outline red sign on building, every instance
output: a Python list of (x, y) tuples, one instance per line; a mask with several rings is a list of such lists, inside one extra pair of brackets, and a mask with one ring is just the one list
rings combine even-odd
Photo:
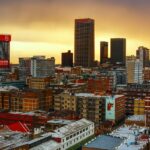
[(6, 42), (10, 42), (11, 40), (11, 35), (0, 35), (0, 41)]

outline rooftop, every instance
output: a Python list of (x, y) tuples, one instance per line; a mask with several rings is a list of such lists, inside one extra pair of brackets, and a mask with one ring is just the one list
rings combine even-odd
[(47, 121), (47, 123), (56, 124), (66, 125), (71, 123), (74, 122), (74, 121), (62, 119), (55, 119)]
[(123, 139), (119, 138), (106, 135), (104, 135), (97, 137), (96, 140), (95, 140), (92, 142), (87, 144), (85, 147), (92, 148), (97, 148), (104, 149), (113, 150), (120, 145), (123, 141)]
[(106, 96), (94, 94), (92, 93), (78, 93), (76, 94), (75, 95), (75, 96), (80, 97), (92, 97), (99, 98), (104, 97), (102, 98), (110, 97), (108, 98), (113, 97), (116, 98), (114, 99), (124, 96), (122, 95), (106, 95)]
[(145, 137), (144, 132), (147, 128), (140, 127), (136, 126), (126, 126), (126, 125), (117, 129), (111, 133), (107, 135), (103, 135), (99, 136), (94, 140), (93, 140), (89, 143), (84, 146), (86, 147), (93, 148), (97, 148), (110, 150), (139, 150), (143, 148), (147, 143), (148, 141), (148, 136), (146, 136)]
[(53, 150), (60, 146), (60, 144), (52, 140), (47, 142), (46, 142), (32, 148), (29, 150)]
[(131, 115), (133, 116), (129, 116), (127, 119), (127, 120), (134, 121), (145, 121), (145, 115)]
[(20, 143), (24, 143), (24, 142), (28, 141), (28, 136), (22, 133), (18, 132), (11, 131), (3, 129), (4, 130), (0, 130), (0, 149), (5, 149), (3, 150), (7, 149), (11, 149), (16, 146)]
[(50, 134), (54, 137), (61, 137), (61, 138), (71, 134), (77, 131), (78, 130), (79, 130), (89, 125), (93, 124), (94, 123), (90, 121), (83, 118), (84, 119), (78, 120), (80, 121), (76, 121), (72, 123), (71, 123), (60, 128), (53, 131), (55, 132), (51, 133), (47, 133), (42, 136), (46, 136)]

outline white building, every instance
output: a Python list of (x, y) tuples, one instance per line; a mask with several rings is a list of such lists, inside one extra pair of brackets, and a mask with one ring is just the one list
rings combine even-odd
[(55, 58), (53, 57), (46, 59), (45, 60), (45, 56), (35, 56), (31, 58), (31, 75), (34, 77), (44, 77), (53, 76), (55, 72)]
[(86, 139), (94, 135), (94, 123), (90, 121), (83, 118), (83, 119), (76, 121), (57, 129), (52, 132), (49, 132), (45, 134), (43, 134), (38, 138), (36, 138), (30, 141), (17, 145), (18, 146), (17, 148), (23, 147), (21, 146), (26, 146), (30, 147), (30, 150), (65, 150), (72, 147), (73, 146)]
[(130, 83), (135, 83), (142, 84), (143, 82), (143, 63), (140, 59), (136, 59), (136, 58), (132, 56), (133, 57), (128, 58), (126, 62), (127, 77), (127, 82)]

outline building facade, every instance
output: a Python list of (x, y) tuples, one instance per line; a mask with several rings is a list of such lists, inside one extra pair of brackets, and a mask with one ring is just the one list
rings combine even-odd
[(89, 93), (78, 93), (77, 95), (76, 93), (77, 101), (77, 114), (79, 114), (81, 118), (85, 118), (94, 122), (95, 124), (95, 126), (99, 126), (101, 122), (102, 123), (105, 119), (105, 99), (99, 95), (97, 95)]
[(100, 63), (102, 64), (107, 62), (108, 60), (108, 42), (102, 41), (104, 42), (100, 42)]
[(105, 108), (105, 118), (106, 120), (110, 120), (114, 122), (117, 122), (125, 118), (125, 97), (122, 95), (113, 95), (111, 96), (107, 96), (105, 97), (106, 101)]
[(140, 62), (141, 60), (143, 64), (143, 67), (149, 67), (149, 49), (145, 47), (141, 46), (140, 46), (136, 52), (136, 56), (138, 60), (139, 58)]
[(88, 19), (76, 19), (75, 22), (75, 52), (74, 50), (75, 57), (74, 59), (76, 67), (77, 66), (88, 67), (92, 67), (94, 62), (94, 31), (94, 20), (92, 19), (86, 18)]
[(62, 52), (61, 59), (61, 63), (62, 67), (73, 67), (73, 52), (72, 54), (70, 50), (67, 51), (69, 52), (63, 53)]
[(53, 57), (47, 59), (46, 60), (44, 56), (35, 56), (31, 58), (31, 75), (34, 77), (39, 77), (37, 78), (44, 77), (54, 76), (55, 72), (55, 58)]
[(110, 52), (111, 58), (111, 63), (115, 65), (117, 64), (125, 66), (126, 52), (126, 39), (122, 38), (113, 38), (110, 40), (111, 46), (111, 54)]
[(135, 83), (142, 84), (143, 82), (143, 64), (141, 60), (137, 59), (134, 57), (131, 59), (127, 59), (126, 63), (127, 77), (127, 83)]
[(22, 80), (26, 80), (26, 76), (27, 77), (31, 75), (31, 58), (27, 57), (23, 57), (25, 58), (19, 58), (19, 79)]

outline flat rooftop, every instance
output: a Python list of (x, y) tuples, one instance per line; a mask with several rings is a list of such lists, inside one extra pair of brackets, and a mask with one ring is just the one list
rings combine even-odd
[[(84, 147), (91, 148), (103, 149), (110, 150), (141, 150), (148, 142), (148, 136), (146, 136), (143, 134), (144, 132), (147, 128), (140, 127), (136, 126), (127, 126), (125, 125), (113, 131), (112, 133), (105, 135), (98, 136), (98, 137), (85, 145)], [(146, 137), (143, 140), (142, 136)]]
[(92, 124), (94, 123), (90, 121), (83, 118), (84, 119), (79, 120), (64, 126), (58, 129), (54, 130), (53, 134), (52, 132), (50, 133), (51, 132), (44, 134), (42, 135), (44, 136), (48, 136), (50, 134), (54, 137), (58, 137), (62, 138), (75, 132), (78, 130), (82, 129), (83, 128)]
[(98, 95), (91, 93), (76, 93), (75, 96), (80, 97), (91, 97), (100, 98), (105, 97), (103, 98), (109, 97), (118, 98), (123, 96), (125, 95), (112, 95), (114, 96), (110, 95)]
[(113, 150), (120, 145), (123, 141), (123, 139), (117, 137), (113, 137), (108, 135), (100, 135), (102, 136), (98, 136), (93, 142), (86, 144), (87, 145), (83, 147), (93, 148), (94, 150), (94, 148), (101, 149)]
[(55, 119), (47, 121), (47, 123), (54, 124), (67, 125), (74, 122), (74, 121), (62, 119)]
[(134, 121), (145, 121), (145, 115), (131, 115), (133, 116), (129, 116), (127, 119), (127, 120)]
[(29, 150), (53, 150), (59, 147), (60, 145), (60, 144), (52, 140), (47, 142), (46, 142), (32, 148)]
[(11, 149), (21, 143), (23, 143), (29, 140), (28, 137), (28, 136), (23, 133), (11, 131), (3, 129), (4, 130), (0, 130), (0, 149), (4, 149), (3, 150), (7, 149)]

